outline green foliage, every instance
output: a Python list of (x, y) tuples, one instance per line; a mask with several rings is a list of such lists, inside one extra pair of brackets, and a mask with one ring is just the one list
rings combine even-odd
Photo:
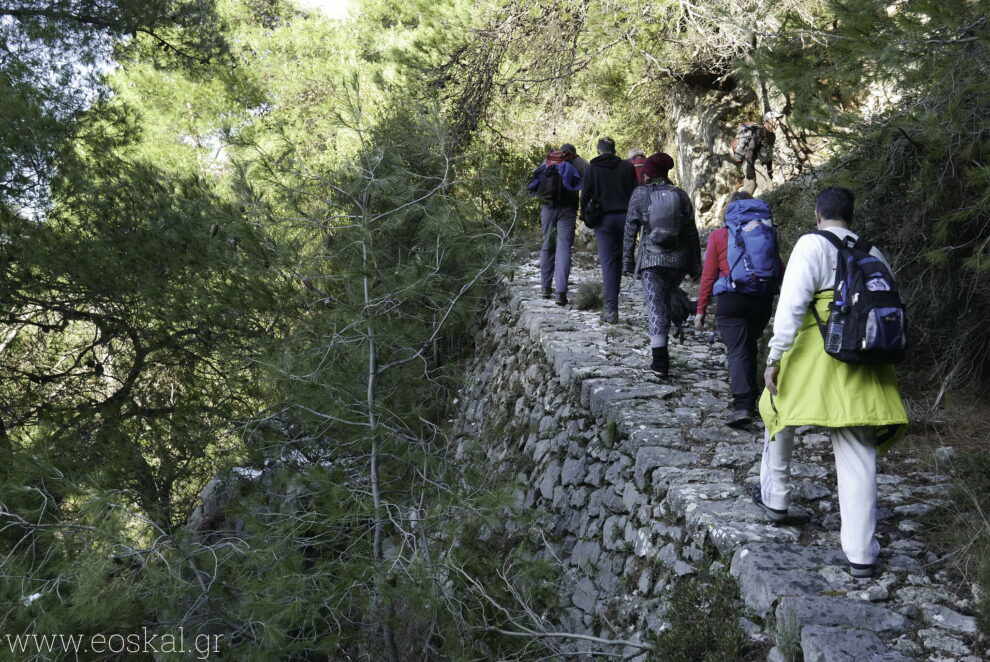
[(934, 511), (929, 519), (937, 534), (936, 539), (945, 550), (957, 550), (954, 556), (954, 565), (964, 580), (972, 586), (977, 597), (975, 608), (978, 625), (984, 633), (990, 632), (990, 515), (990, 459), (982, 448), (963, 453), (953, 461), (953, 476), (948, 508)]
[[(811, 185), (850, 184), (860, 193), (858, 227), (879, 240), (901, 270), (928, 361), (969, 360), (956, 374), (974, 375), (986, 357), (987, 182), (984, 3), (803, 3), (777, 18), (765, 2), (649, 3), (634, 7), (608, 2), (364, 2), (351, 23), (330, 22), (281, 0), (26, 3), (0, 11), (0, 36), (11, 46), (0, 77), (0, 262), (0, 431), (3, 574), (0, 598), (6, 630), (25, 633), (76, 632), (192, 631), (221, 635), (230, 658), (520, 659), (552, 653), (552, 645), (496, 632), (549, 623), (559, 603), (556, 570), (544, 560), (543, 523), (514, 508), (510, 476), (493, 469), (484, 444), (450, 439), (453, 402), (495, 271), (521, 233), (525, 178), (548, 146), (572, 141), (588, 156), (599, 134), (652, 151), (667, 140), (666, 112), (683, 86), (711, 92), (766, 77), (787, 93), (792, 116), (804, 135), (829, 135), (838, 156), (810, 181), (783, 187), (772, 199), (786, 245), (810, 227)], [(657, 657), (686, 660), (732, 659), (744, 646), (730, 580), (705, 576), (678, 583)], [(853, 111), (879, 83), (895, 85), (902, 101), (863, 120)], [(778, 25), (783, 28), (753, 49), (751, 26)], [(614, 445), (618, 427), (609, 422), (603, 443)]]
[[(914, 361), (923, 372), (941, 381), (950, 378), (962, 383), (986, 379), (990, 345), (983, 321), (990, 312), (990, 291), (986, 277), (990, 209), (986, 192), (990, 97), (979, 81), (984, 78), (990, 32), (986, 23), (987, 3), (962, 1), (897, 4), (858, 0), (851, 2), (825, 2), (813, 13), (799, 7), (783, 15), (783, 31), (763, 42), (754, 57), (758, 71), (786, 94), (792, 126), (830, 138), (836, 157), (816, 173), (815, 189), (831, 184), (848, 185), (858, 194), (856, 228), (879, 244), (893, 263), (906, 294), (913, 327)], [(790, 207), (787, 200), (810, 192), (811, 182), (801, 182), (794, 191), (776, 195), (787, 215), (792, 211), (801, 225), (812, 218), (804, 207)], [(867, 100), (874, 106), (868, 114), (858, 110)]]
[(738, 589), (734, 581), (723, 573), (684, 578), (675, 584), (670, 595), (670, 605), (664, 617), (671, 626), (653, 638), (654, 651), (651, 655), (650, 660), (670, 660), (674, 662), (715, 662), (743, 659), (748, 637), (738, 623), (740, 618)]
[(803, 659), (801, 647), (801, 625), (794, 611), (788, 611), (782, 619), (774, 619), (773, 628), (775, 635), (775, 644), (786, 662), (799, 662)]
[(574, 297), (574, 305), (577, 310), (601, 310), (604, 304), (604, 292), (601, 282), (585, 281), (578, 284)]
[(116, 50), (120, 58), (144, 56), (156, 66), (193, 73), (216, 72), (208, 64), (223, 58), (227, 46), (212, 0), (119, 0), (100, 2), (69, 0), (56, 3), (27, 0), (0, 7), (0, 40), (4, 45), (4, 64), (0, 71), (0, 86), (5, 102), (0, 110), (0, 194), (0, 205), (40, 205), (46, 198), (45, 186), (56, 171), (56, 153), (65, 140), (81, 140), (73, 125), (91, 103), (107, 92), (100, 79)]

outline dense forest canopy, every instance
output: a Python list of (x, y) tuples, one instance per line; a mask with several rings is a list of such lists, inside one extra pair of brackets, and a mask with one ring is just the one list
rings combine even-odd
[[(0, 3), (0, 401), (2, 608), (5, 631), (132, 632), (146, 626), (165, 633), (181, 627), (219, 634), (235, 658), (430, 659), (529, 656), (552, 647), (497, 634), (509, 618), (494, 603), (553, 610), (552, 571), (525, 532), (492, 538), (509, 505), (505, 481), (453, 454), (448, 425), (460, 372), (497, 272), (534, 227), (522, 183), (547, 146), (570, 141), (587, 154), (600, 134), (653, 151), (675, 143), (671, 110), (678, 95), (713, 92), (740, 100), (726, 127), (771, 105), (786, 114), (786, 136), (806, 158), (798, 178), (769, 195), (792, 241), (809, 215), (813, 189), (830, 182), (851, 185), (860, 197), (863, 228), (887, 247), (908, 288), (916, 328), (914, 364), (923, 389), (986, 383), (990, 199), (987, 1), (896, 2), (809, 0), (787, 2), (554, 0), (520, 3), (497, 0), (360, 0), (343, 21), (279, 0), (25, 0)], [(487, 597), (478, 594), (477, 577), (497, 577)]]

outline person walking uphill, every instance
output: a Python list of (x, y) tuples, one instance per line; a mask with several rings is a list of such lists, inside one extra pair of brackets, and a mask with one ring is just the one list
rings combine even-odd
[[(648, 315), (652, 361), (649, 368), (666, 378), (669, 372), (669, 352), (667, 344), (670, 321), (671, 297), (686, 274), (697, 278), (701, 272), (700, 240), (694, 217), (694, 211), (688, 194), (670, 182), (667, 175), (674, 165), (673, 159), (666, 153), (657, 153), (650, 156), (644, 164), (645, 184), (636, 188), (630, 200), (624, 235), (624, 271), (629, 275), (635, 274), (642, 279), (645, 303)], [(637, 254), (636, 248), (639, 237), (639, 249)]]
[(620, 159), (615, 153), (615, 142), (608, 137), (600, 139), (597, 146), (598, 156), (592, 160), (586, 172), (581, 195), (581, 207), (582, 219), (588, 227), (594, 230), (596, 236), (604, 286), (605, 305), (602, 321), (613, 323), (618, 322), (618, 300), (622, 271), (622, 253), (626, 214), (630, 197), (637, 185), (635, 166), (631, 163)]
[(582, 183), (582, 175), (572, 162), (577, 158), (573, 151), (555, 150), (549, 153), (543, 164), (534, 171), (528, 186), (529, 193), (541, 201), (541, 226), (543, 238), (540, 255), (541, 282), (543, 298), (550, 299), (553, 295), (551, 287), (552, 281), (556, 287), (555, 304), (562, 306), (568, 305), (567, 294), (580, 191)]
[[(801, 236), (793, 249), (782, 284), (765, 375), (766, 387), (759, 404), (766, 429), (759, 484), (754, 486), (752, 499), (774, 523), (786, 521), (791, 497), (790, 470), (795, 426), (814, 425), (830, 428), (836, 467), (841, 524), (840, 541), (854, 577), (871, 577), (880, 548), (876, 539), (877, 509), (876, 454), (903, 436), (908, 420), (899, 394), (893, 365), (846, 363), (830, 356), (816, 317), (829, 318), (833, 296), (842, 296), (858, 286), (844, 279), (837, 291), (838, 279), (847, 270), (849, 249), (845, 248), (839, 265), (839, 247), (858, 239), (852, 229), (854, 198), (851, 190), (829, 187), (818, 196), (815, 213), (818, 232)], [(872, 263), (867, 295), (852, 298), (873, 299), (870, 293), (896, 291), (889, 267), (879, 250), (864, 242), (861, 264)], [(829, 351), (836, 349), (830, 341)]]
[(728, 204), (725, 215), (726, 225), (709, 234), (699, 289), (694, 326), (700, 331), (704, 329), (707, 310), (713, 294), (717, 302), (716, 327), (725, 344), (732, 398), (732, 411), (726, 422), (731, 427), (745, 427), (756, 415), (756, 403), (759, 392), (757, 381), (757, 343), (770, 318), (773, 297), (779, 290), (782, 268), (776, 236), (768, 205), (744, 192), (735, 192)]
[(643, 182), (643, 174), (642, 169), (647, 157), (640, 148), (632, 148), (628, 150), (627, 159), (635, 168), (637, 180), (637, 184), (641, 185)]

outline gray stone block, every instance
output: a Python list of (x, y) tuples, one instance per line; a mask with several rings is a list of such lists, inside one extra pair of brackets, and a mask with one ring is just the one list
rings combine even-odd
[(587, 577), (583, 577), (575, 587), (571, 598), (574, 605), (576, 607), (586, 614), (593, 614), (598, 598), (598, 592), (594, 584), (591, 579)]
[(605, 472), (604, 482), (614, 485), (620, 482), (624, 473), (629, 466), (633, 464), (633, 460), (628, 456), (617, 452), (610, 453), (609, 463)]
[(628, 443), (632, 452), (644, 446), (661, 446), (681, 450), (686, 450), (688, 446), (684, 433), (678, 429), (674, 428), (657, 427), (643, 423), (632, 428), (628, 433)]
[(603, 546), (606, 550), (613, 551), (620, 545), (623, 539), (626, 522), (626, 519), (618, 515), (614, 515), (607, 518), (604, 522), (602, 532), (602, 538)]
[(618, 514), (627, 514), (630, 512), (626, 507), (625, 503), (622, 498), (613, 487), (606, 485), (602, 490), (602, 506), (610, 512)]
[(597, 564), (602, 552), (600, 544), (595, 541), (585, 540), (587, 541), (579, 541), (575, 544), (571, 554), (570, 561), (571, 565), (580, 569), (590, 575)]
[(569, 458), (564, 462), (561, 474), (561, 481), (563, 485), (576, 485), (582, 482), (585, 474), (587, 462), (585, 457)]
[(736, 468), (753, 465), (757, 461), (760, 455), (760, 448), (749, 444), (732, 444), (724, 442), (719, 442), (715, 449), (715, 453), (710, 464), (714, 467), (729, 467)]
[(733, 478), (732, 472), (726, 470), (682, 467), (658, 467), (653, 472), (652, 483), (654, 494), (658, 499), (663, 498), (672, 487), (692, 483), (716, 483), (731, 482)]
[(909, 658), (885, 645), (875, 634), (862, 630), (817, 626), (811, 625), (801, 629), (801, 646), (805, 662), (908, 662)]
[(918, 637), (926, 649), (931, 650), (938, 651), (956, 656), (960, 656), (969, 655), (972, 651), (957, 637), (953, 636), (944, 630), (934, 628), (930, 629), (923, 629), (918, 632)]
[(882, 633), (898, 633), (906, 631), (910, 624), (906, 618), (884, 607), (868, 602), (856, 601), (841, 597), (825, 596), (790, 596), (781, 598), (775, 613), (778, 622), (785, 622), (790, 618), (795, 618), (799, 626), (816, 625), (828, 627), (838, 627), (855, 628)]
[(561, 469), (560, 464), (554, 460), (548, 467), (542, 479), (539, 484), (540, 493), (545, 500), (549, 500), (553, 498), (554, 493), (554, 489), (557, 485), (560, 477)]
[[(819, 559), (814, 548), (763, 543), (758, 543), (738, 549), (733, 557), (729, 572), (739, 581), (741, 594), (745, 603), (759, 615), (765, 617), (781, 597), (815, 595), (831, 588), (824, 578), (814, 570), (820, 563), (813, 562), (812, 558)], [(779, 555), (772, 552), (778, 551)]]
[(732, 483), (700, 483), (680, 485), (671, 488), (667, 493), (666, 502), (672, 510), (676, 512), (687, 513), (692, 504), (702, 501), (709, 501), (733, 499), (740, 497), (745, 493), (743, 487)]
[(605, 470), (605, 465), (599, 462), (591, 465), (588, 469), (584, 477), (584, 482), (595, 487), (599, 487), (602, 483), (603, 477)]
[(636, 486), (641, 490), (645, 490), (648, 484), (647, 479), (653, 470), (659, 467), (684, 467), (696, 465), (700, 462), (700, 458), (697, 454), (685, 452), (661, 446), (644, 446), (637, 450), (634, 466), (634, 478)]
[(637, 490), (635, 485), (631, 483), (626, 483), (622, 490), (622, 496), (625, 512), (632, 513), (641, 505), (647, 502), (644, 495)]
[(926, 603), (921, 606), (924, 621), (928, 624), (957, 634), (966, 635), (976, 634), (978, 630), (974, 617), (965, 616), (947, 607), (930, 603)]

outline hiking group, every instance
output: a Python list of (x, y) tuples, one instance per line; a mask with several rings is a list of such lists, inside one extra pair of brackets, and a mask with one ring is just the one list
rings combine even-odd
[[(670, 377), (668, 340), (673, 305), (685, 276), (699, 281), (694, 328), (704, 330), (709, 306), (715, 301), (715, 327), (725, 344), (731, 396), (727, 425), (743, 429), (759, 414), (766, 426), (758, 480), (750, 497), (773, 524), (799, 523), (801, 511), (791, 512), (790, 468), (796, 427), (812, 425), (830, 429), (835, 459), (841, 521), (840, 540), (854, 578), (873, 577), (878, 557), (876, 456), (905, 434), (907, 419), (897, 385), (894, 366), (903, 356), (906, 344), (904, 310), (890, 266), (879, 250), (852, 230), (855, 199), (851, 190), (839, 187), (822, 190), (815, 203), (815, 230), (797, 240), (786, 267), (781, 259), (770, 206), (753, 195), (757, 186), (756, 161), (772, 177), (773, 128), (781, 115), (767, 112), (763, 124), (742, 124), (733, 145), (733, 159), (744, 166), (744, 184), (729, 198), (723, 225), (709, 235), (703, 260), (691, 197), (671, 182), (672, 156), (661, 152), (646, 157), (640, 149), (628, 150), (628, 161), (617, 157), (615, 141), (606, 137), (597, 142), (598, 155), (589, 162), (579, 156), (571, 143), (551, 152), (530, 178), (529, 191), (540, 200), (543, 241), (540, 254), (542, 296), (566, 306), (571, 254), (578, 216), (596, 235), (604, 292), (603, 323), (618, 322), (618, 298), (623, 275), (641, 280), (651, 354), (648, 369), (661, 378)], [(779, 293), (762, 392), (757, 379), (758, 343)]]

